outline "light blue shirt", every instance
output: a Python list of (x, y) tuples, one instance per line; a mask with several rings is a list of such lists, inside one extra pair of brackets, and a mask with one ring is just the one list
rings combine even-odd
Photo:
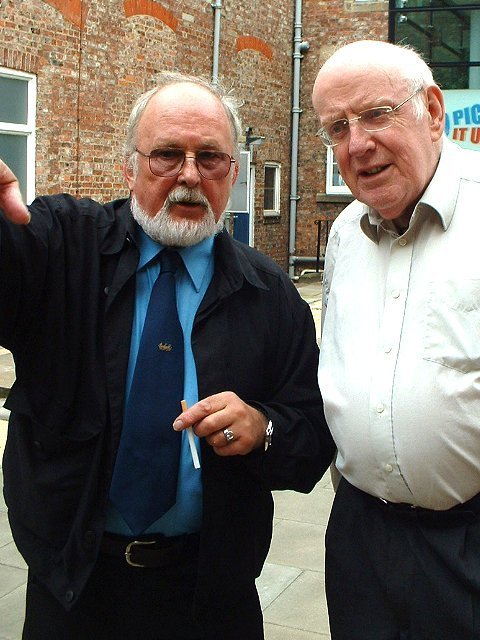
[[(176, 272), (176, 289), (178, 313), (184, 336), (184, 397), (189, 407), (198, 401), (197, 374), (191, 344), (191, 334), (195, 315), (213, 275), (214, 268), (213, 245), (213, 236), (194, 246), (178, 249), (186, 268)], [(194, 468), (186, 431), (182, 435), (182, 442), (176, 504), (160, 519), (147, 529), (147, 533), (161, 533), (168, 536), (197, 532), (200, 528), (202, 508), (202, 492), (201, 469)], [(154, 241), (140, 229), (138, 240), (140, 255), (136, 278), (136, 291), (130, 353), (126, 384), (126, 399), (128, 398), (147, 309), (153, 285), (160, 271), (159, 260), (154, 260), (163, 246)], [(132, 532), (110, 500), (107, 511), (106, 531), (128, 536), (133, 536)], [(195, 437), (198, 452), (200, 457), (199, 439)]]

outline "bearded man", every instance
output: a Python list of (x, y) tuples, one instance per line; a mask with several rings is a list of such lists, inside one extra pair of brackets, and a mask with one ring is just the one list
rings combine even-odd
[(14, 354), (17, 378), (6, 403), (11, 412), (4, 462), (5, 497), (14, 539), (29, 568), (23, 639), (30, 640), (139, 640), (261, 640), (265, 636), (256, 584), (271, 541), (273, 506), (271, 489), (311, 490), (331, 461), (334, 448), (325, 423), (317, 379), (318, 352), (311, 312), (283, 271), (262, 254), (233, 240), (223, 228), (223, 217), (238, 170), (238, 140), (241, 129), (234, 100), (219, 87), (189, 76), (165, 73), (158, 86), (138, 99), (128, 122), (124, 172), (131, 196), (105, 205), (64, 195), (37, 198), (27, 211), (21, 200), (15, 175), (0, 161), (0, 305), (0, 343)]

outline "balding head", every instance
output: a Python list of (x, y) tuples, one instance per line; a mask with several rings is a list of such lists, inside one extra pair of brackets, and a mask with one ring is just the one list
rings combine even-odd
[(381, 41), (363, 40), (347, 44), (336, 51), (329, 57), (320, 70), (316, 82), (321, 82), (322, 77), (333, 72), (337, 72), (343, 68), (355, 68), (383, 70), (388, 74), (404, 80), (409, 84), (426, 87), (435, 84), (431, 70), (419, 54), (410, 47), (397, 45)]

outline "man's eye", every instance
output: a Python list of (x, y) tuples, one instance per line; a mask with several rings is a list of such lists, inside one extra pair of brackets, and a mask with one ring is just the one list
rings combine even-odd
[(333, 137), (337, 137), (345, 133), (348, 127), (348, 120), (339, 120), (334, 122), (327, 127), (327, 131), (329, 135)]
[(391, 110), (383, 107), (378, 107), (380, 108), (375, 108), (362, 112), (361, 117), (364, 123), (373, 122), (377, 122), (382, 121), (388, 118)]
[(202, 162), (207, 162), (216, 161), (220, 159), (223, 154), (213, 151), (202, 151), (197, 154), (198, 161), (199, 160)]
[(205, 168), (211, 168), (215, 167), (225, 161), (225, 154), (220, 152), (210, 151), (202, 151), (197, 154), (197, 161)]
[(179, 150), (171, 149), (155, 149), (150, 154), (152, 158), (156, 158), (169, 161), (177, 160), (183, 156), (183, 152)]

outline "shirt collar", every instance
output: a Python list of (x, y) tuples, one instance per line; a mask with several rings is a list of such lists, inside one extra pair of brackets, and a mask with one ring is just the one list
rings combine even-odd
[[(179, 248), (178, 251), (182, 258), (187, 271), (197, 292), (199, 291), (208, 266), (213, 256), (214, 237), (212, 236), (193, 246)], [(140, 254), (137, 271), (139, 271), (151, 262), (160, 252), (165, 246), (155, 241), (143, 231), (142, 227), (138, 227), (137, 243)]]
[[(409, 230), (419, 219), (423, 219), (429, 214), (433, 214), (440, 222), (444, 231), (448, 228), (453, 216), (460, 186), (459, 160), (457, 155), (460, 148), (444, 136), (442, 150), (437, 168), (432, 179), (415, 207), (410, 223)], [(376, 210), (363, 204), (363, 212), (360, 223), (362, 230), (371, 240), (378, 243), (381, 229), (391, 233), (394, 229), (393, 223), (383, 220)]]

